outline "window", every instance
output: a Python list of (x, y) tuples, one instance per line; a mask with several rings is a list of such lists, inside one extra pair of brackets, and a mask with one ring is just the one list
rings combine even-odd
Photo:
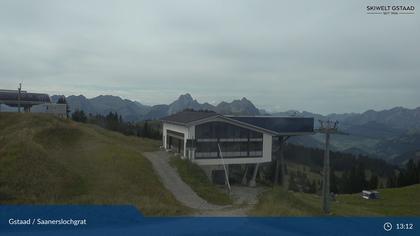
[(222, 142), (216, 143), (218, 142), (197, 142), (196, 157), (201, 158), (220, 158), (218, 144), (219, 144), (224, 158), (247, 157), (261, 157), (263, 152), (262, 148), (263, 146), (262, 142)]
[(257, 132), (224, 122), (209, 122), (207, 123), (196, 126), (195, 134), (197, 142), (196, 157), (197, 159), (212, 158), (220, 158), (220, 155), (218, 145), (219, 144), (224, 158), (262, 157), (263, 137), (262, 133)]
[(237, 126), (224, 122), (210, 122), (203, 124), (196, 126), (196, 139), (217, 138), (226, 138), (233, 139), (231, 138), (240, 139), (257, 138), (262, 139), (262, 133), (253, 131), (248, 129)]

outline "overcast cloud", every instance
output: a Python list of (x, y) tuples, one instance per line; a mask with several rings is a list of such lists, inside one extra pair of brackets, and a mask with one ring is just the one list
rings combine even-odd
[[(145, 104), (169, 103), (183, 93), (189, 92), (201, 102), (216, 102), (246, 97), (262, 108), (281, 111), (293, 109), (324, 113), (339, 112), (359, 112), (369, 109), (384, 109), (399, 105), (412, 108), (420, 106), (420, 13), (417, 9), (415, 15), (366, 15), (366, 7), (369, 1), (344, 1), (214, 0), (203, 1), (193, 0), (114, 1), (58, 0), (0, 0), (0, 88), (13, 89), (23, 80), (25, 90), (55, 94), (95, 96), (102, 94), (111, 94), (138, 101)], [(397, 3), (417, 6), (414, 1), (371, 1), (377, 4)]]

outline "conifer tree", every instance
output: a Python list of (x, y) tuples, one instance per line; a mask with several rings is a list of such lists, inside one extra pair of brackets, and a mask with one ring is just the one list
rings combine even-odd
[(389, 188), (394, 188), (398, 185), (396, 183), (396, 179), (395, 175), (391, 175), (393, 176), (389, 176), (386, 183), (386, 187)]
[(337, 181), (335, 173), (332, 169), (330, 172), (330, 192), (337, 193), (338, 193)]
[(288, 189), (292, 191), (299, 192), (299, 189), (296, 182), (295, 178), (296, 178), (294, 173), (293, 172), (290, 174), (289, 183)]
[(378, 176), (374, 175), (372, 175), (369, 182), (369, 189), (377, 189), (378, 187), (378, 180), (379, 182)]

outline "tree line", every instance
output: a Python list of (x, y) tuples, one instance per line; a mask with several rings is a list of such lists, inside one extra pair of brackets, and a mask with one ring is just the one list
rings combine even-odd
[(410, 159), (406, 164), (404, 169), (400, 169), (392, 174), (392, 175), (388, 177), (386, 185), (387, 188), (402, 187), (407, 186), (415, 184), (420, 183), (420, 159), (416, 164), (414, 160)]
[[(416, 163), (411, 159), (403, 168), (390, 164), (383, 160), (371, 158), (363, 155), (358, 156), (351, 154), (339, 152), (331, 152), (330, 156), (331, 160), (330, 183), (330, 188), (331, 192), (343, 194), (358, 193), (364, 190), (369, 190), (387, 187), (388, 188), (405, 186), (420, 183), (420, 161)], [(322, 179), (324, 150), (313, 148), (308, 148), (303, 146), (291, 144), (286, 144), (284, 152), (286, 162), (297, 164), (304, 167), (293, 171), (288, 169), (286, 164), (286, 175), (289, 190), (310, 193), (320, 193), (322, 186), (321, 177)], [(272, 161), (261, 168), (260, 181), (270, 184), (273, 184), (275, 166)], [(308, 178), (308, 173), (315, 173), (318, 178)]]
[(150, 121), (148, 120), (140, 122), (133, 123), (124, 121), (121, 115), (116, 112), (110, 112), (106, 115), (98, 114), (93, 115), (89, 113), (90, 114), (86, 114), (83, 110), (76, 110), (71, 114), (71, 119), (77, 122), (88, 123), (97, 125), (106, 129), (114, 131), (119, 132), (125, 135), (130, 135), (154, 139), (161, 139), (162, 135), (159, 121)]

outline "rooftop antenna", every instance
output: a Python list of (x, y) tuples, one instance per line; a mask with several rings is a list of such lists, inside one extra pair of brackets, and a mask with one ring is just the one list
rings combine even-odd
[(22, 86), (20, 82), (19, 84), (18, 91), (18, 111), (20, 114), (21, 110), (21, 90)]
[(325, 121), (319, 120), (320, 124), (320, 128), (318, 130), (319, 133), (324, 133), (325, 135), (325, 147), (324, 156), (323, 179), (322, 193), (323, 205), (323, 210), (326, 214), (330, 213), (330, 199), (330, 156), (329, 158), (330, 148), (329, 146), (330, 142), (330, 135), (338, 132), (338, 121), (333, 121), (329, 120)]

